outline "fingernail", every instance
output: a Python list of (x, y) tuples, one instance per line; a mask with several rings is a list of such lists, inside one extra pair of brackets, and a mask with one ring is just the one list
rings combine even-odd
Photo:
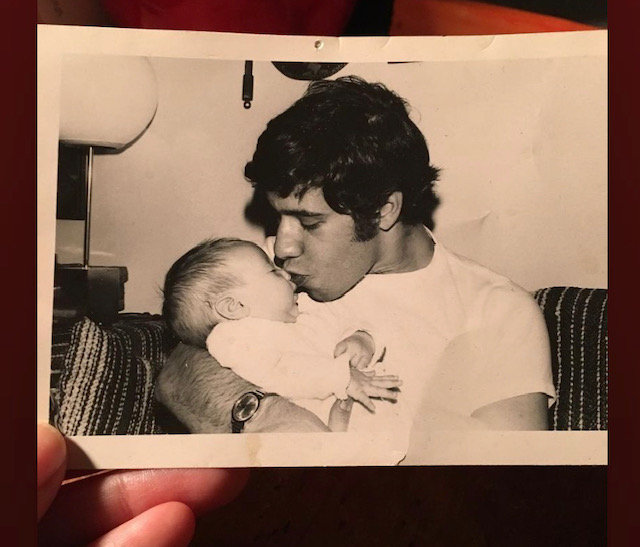
[(53, 427), (44, 421), (37, 424), (37, 478), (39, 486), (49, 479), (64, 463), (66, 459), (66, 447), (63, 436)]

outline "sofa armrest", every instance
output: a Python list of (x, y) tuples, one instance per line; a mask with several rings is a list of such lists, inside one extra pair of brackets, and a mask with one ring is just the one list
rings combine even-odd
[(98, 435), (163, 433), (162, 429), (158, 423), (154, 394), (156, 377), (161, 369), (171, 340), (161, 317), (148, 314), (122, 314), (116, 323), (106, 328), (85, 317), (71, 326), (67, 333), (54, 330), (54, 351), (52, 355), (51, 420), (65, 435)]
[(550, 287), (536, 291), (534, 295), (543, 312), (549, 332), (553, 373), (557, 394), (556, 403), (550, 408), (549, 415), (551, 430), (606, 430), (608, 426), (608, 349), (607, 316), (608, 291), (604, 289), (569, 287)]

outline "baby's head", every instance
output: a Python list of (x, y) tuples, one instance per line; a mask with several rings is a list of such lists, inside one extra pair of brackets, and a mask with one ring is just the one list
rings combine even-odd
[(220, 322), (251, 317), (283, 322), (295, 322), (298, 315), (296, 288), (288, 273), (276, 267), (264, 252), (254, 243), (239, 239), (222, 238), (207, 240), (199, 244), (176, 261), (165, 277), (163, 315), (170, 328), (183, 342), (204, 347), (207, 338), (214, 326)]

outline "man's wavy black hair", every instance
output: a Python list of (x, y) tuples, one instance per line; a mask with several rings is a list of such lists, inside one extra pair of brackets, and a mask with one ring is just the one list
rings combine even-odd
[(405, 224), (422, 224), (433, 228), (433, 213), (439, 201), (433, 189), (440, 170), (430, 164), (429, 152), (423, 135), (409, 116), (406, 101), (380, 83), (369, 83), (355, 76), (311, 82), (304, 96), (270, 122), (260, 137), (252, 160), (245, 166), (245, 175), (258, 193), (272, 192), (283, 198), (293, 194), (301, 198), (310, 188), (321, 188), (326, 202), (335, 212), (351, 215), (355, 223), (356, 239), (365, 241), (375, 236), (379, 221), (379, 211), (393, 192), (400, 191), (404, 197), (400, 219)]

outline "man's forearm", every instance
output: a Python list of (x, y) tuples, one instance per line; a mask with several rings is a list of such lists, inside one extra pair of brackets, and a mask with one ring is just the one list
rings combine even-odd
[[(236, 374), (231, 370), (220, 365), (206, 350), (180, 343), (168, 358), (158, 378), (156, 389), (156, 397), (193, 433), (231, 433), (231, 409), (241, 395), (258, 387)], [(317, 416), (281, 397), (268, 397), (262, 401), (259, 412), (245, 425), (245, 433), (267, 432), (294, 432), (329, 431)]]
[(230, 420), (232, 405), (244, 393), (257, 387), (238, 376), (230, 369), (222, 367), (206, 350), (180, 343), (167, 359), (158, 378), (156, 388), (156, 397), (193, 433), (231, 433), (231, 424)]

